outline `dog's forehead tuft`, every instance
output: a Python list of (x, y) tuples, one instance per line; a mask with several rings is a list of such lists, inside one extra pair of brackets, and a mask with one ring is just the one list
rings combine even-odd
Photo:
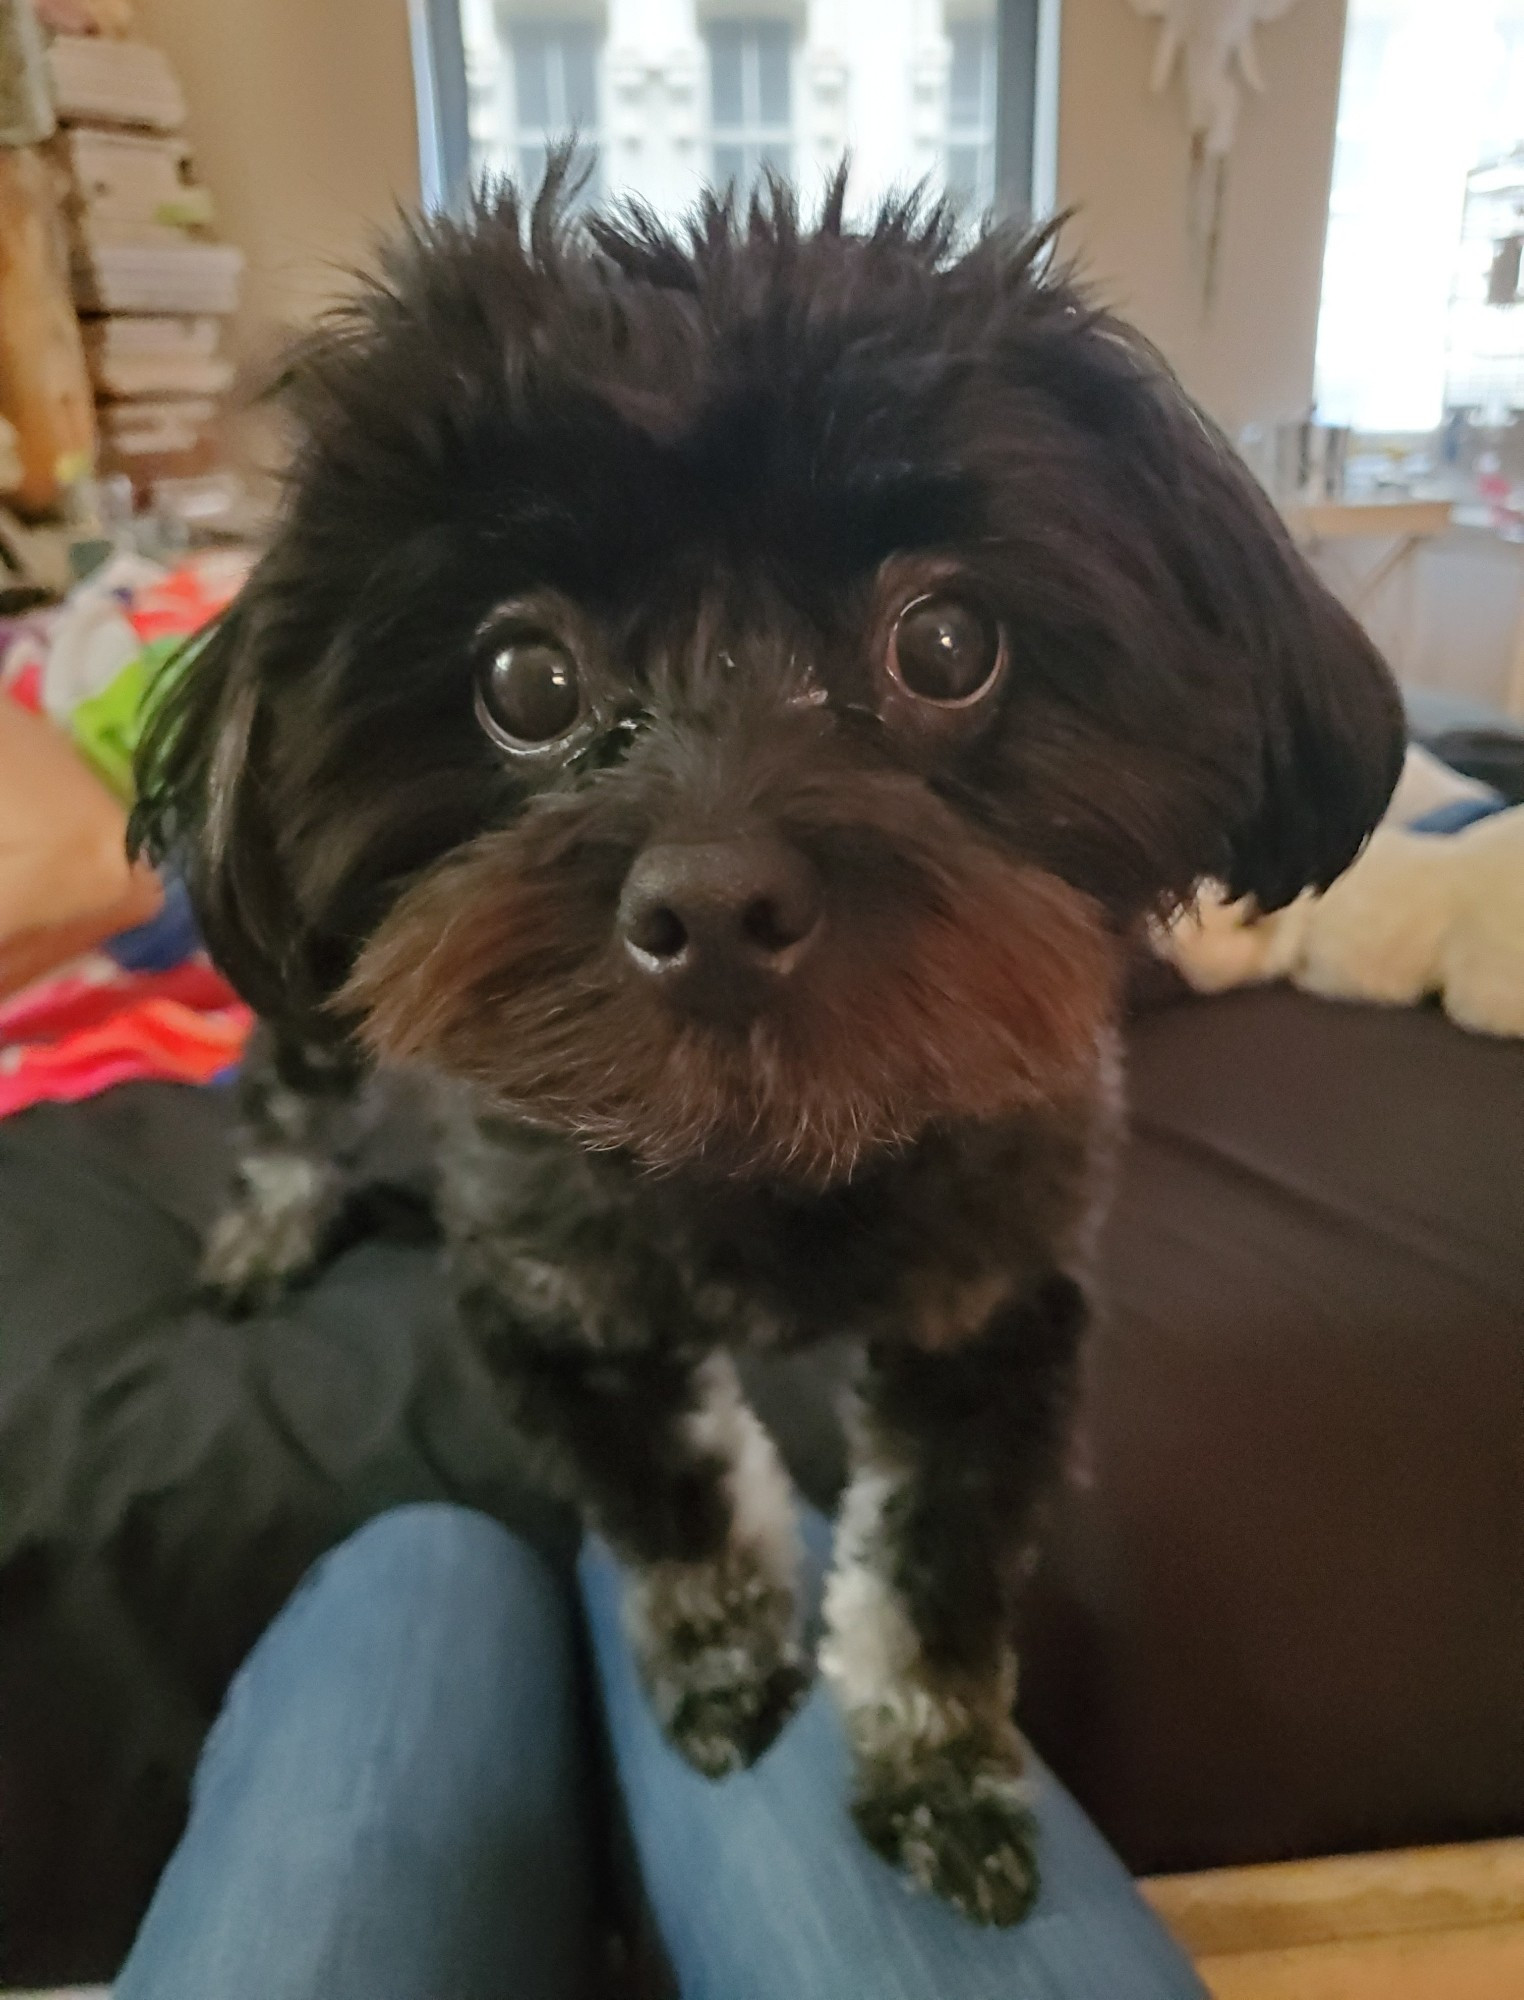
[(758, 503), (792, 514), (796, 531), (834, 540), (810, 507), (865, 506), (870, 521), (845, 524), (851, 548), (895, 539), (932, 489), (966, 482), (962, 440), (949, 434), (949, 410), (968, 406), (969, 377), (1022, 327), (1059, 324), (1062, 288), (1039, 275), (1041, 239), (994, 235), (956, 253), (951, 221), (938, 205), (891, 204), (861, 231), (846, 228), (836, 203), (809, 229), (781, 190), (743, 217), (719, 199), (702, 206), (685, 233), (632, 213), (570, 220), (553, 184), (527, 215), (510, 189), (479, 200), (467, 219), (421, 223), (295, 364), (288, 387), (307, 443), (297, 466), (297, 504), (340, 518), (348, 500), (380, 527), (389, 515), (411, 527), (466, 517), (550, 520), (574, 516), (592, 540), (658, 519), (674, 531), (731, 527), (756, 536)]

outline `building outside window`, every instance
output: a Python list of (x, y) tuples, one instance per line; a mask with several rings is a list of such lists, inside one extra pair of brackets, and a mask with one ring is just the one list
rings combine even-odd
[(589, 173), (584, 200), (601, 192), (599, 73), (603, 37), (601, 27), (589, 18), (516, 15), (488, 0), (462, 0), (460, 15), (465, 71), (470, 163), (473, 175), (511, 176), (527, 188), (539, 185), (549, 147), (574, 135), (577, 141), (576, 165)]
[(793, 34), (789, 23), (777, 19), (727, 20), (710, 21), (705, 28), (708, 61), (711, 171), (716, 185), (733, 185), (742, 199), (751, 192), (767, 169), (786, 178), (793, 172), (792, 85)]
[(1522, 228), (1508, 191), (1522, 181), (1516, 150), (1524, 139), (1524, 0), (1349, 0), (1317, 343), (1316, 394), (1319, 418), (1369, 433), (1426, 433), (1439, 425), (1447, 409), (1479, 408), (1495, 423), (1524, 404), (1524, 304), (1499, 292), (1508, 239)]
[(993, 20), (955, 19), (946, 24), (950, 48), (944, 175), (947, 191), (971, 212), (982, 212), (994, 201), (996, 165), (997, 69), (995, 24)]
[(598, 193), (598, 100), (597, 79), (600, 33), (592, 22), (513, 20), (508, 30), (514, 86), (514, 162), (522, 184), (535, 186), (543, 174), (548, 149), (560, 139), (577, 135), (577, 166), (588, 171), (585, 199)]
[(596, 174), (588, 193), (598, 199), (632, 195), (665, 218), (682, 216), (705, 185), (733, 183), (744, 199), (770, 169), (794, 183), (808, 210), (846, 153), (852, 160), (847, 212), (860, 220), (886, 196), (923, 183), (947, 187), (974, 218), (993, 202), (1015, 214), (1050, 204), (1056, 143), (1058, 0), (411, 0), (423, 181), (431, 203), (457, 203), (472, 179), (501, 176), (537, 183), (548, 147), (575, 129)]

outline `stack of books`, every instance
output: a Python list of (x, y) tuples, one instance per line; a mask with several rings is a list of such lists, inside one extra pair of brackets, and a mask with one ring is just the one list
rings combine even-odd
[(141, 494), (157, 479), (195, 475), (215, 463), (215, 420), (234, 371), (218, 351), (221, 320), (236, 310), (243, 259), (238, 249), (214, 240), (211, 197), (195, 180), (188, 146), (181, 132), (187, 109), (178, 81), (163, 54), (142, 42), (110, 36), (57, 34), (48, 47), (48, 63), (60, 129), (50, 146), (68, 184), (72, 282), (97, 404), (102, 473), (127, 473)]

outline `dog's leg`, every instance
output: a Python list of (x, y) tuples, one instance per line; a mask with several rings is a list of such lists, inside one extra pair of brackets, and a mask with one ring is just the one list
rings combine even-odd
[(262, 1023), (251, 1040), (238, 1083), (239, 1122), (235, 1138), (235, 1171), (232, 1198), (209, 1232), (201, 1267), (201, 1281), (227, 1309), (246, 1312), (272, 1300), (318, 1261), (326, 1234), (341, 1208), (348, 1182), (337, 1155), (350, 1134), (365, 1069), (351, 1056), (314, 1049)]
[(1031, 1558), (1035, 1503), (1056, 1467), (1072, 1399), (1078, 1341), (1085, 1315), (1082, 1294), (1071, 1280), (1055, 1275), (1020, 1306), (1004, 1309), (976, 1340), (949, 1352), (882, 1346), (873, 1352), (857, 1415), (854, 1472), (839, 1527), (836, 1565), (827, 1586), (821, 1665), (842, 1706), (856, 1761), (855, 1817), (868, 1841), (921, 1885), (942, 1894), (976, 1921), (1008, 1925), (1026, 1913), (1037, 1886), (1032, 1825), (1022, 1777), (1023, 1748), (1012, 1718), (1017, 1666), (1011, 1637), (1014, 1597)]
[(767, 1748), (799, 1699), (809, 1679), (797, 1632), (795, 1581), (798, 1554), (789, 1479), (770, 1437), (744, 1401), (730, 1357), (717, 1353), (697, 1362), (665, 1357), (547, 1357), (514, 1370), (506, 1382), (515, 1422), (541, 1450), (550, 1480), (576, 1502), (628, 1568), (625, 1619), (651, 1701), (670, 1740), (697, 1769), (712, 1777), (746, 1767)]

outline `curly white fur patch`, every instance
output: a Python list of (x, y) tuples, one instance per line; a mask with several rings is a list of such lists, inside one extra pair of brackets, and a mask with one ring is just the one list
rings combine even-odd
[(928, 1667), (909, 1609), (885, 1570), (883, 1521), (903, 1476), (880, 1466), (861, 1469), (848, 1489), (837, 1530), (836, 1558), (825, 1592), (826, 1635), (819, 1654), (819, 1668), (840, 1702), (855, 1747), (862, 1758), (903, 1768), (978, 1729), (995, 1741), (1015, 1736), (1008, 1717), (1015, 1693), (1015, 1652), (1008, 1650), (998, 1681), (985, 1689), (968, 1682), (955, 1689)]

